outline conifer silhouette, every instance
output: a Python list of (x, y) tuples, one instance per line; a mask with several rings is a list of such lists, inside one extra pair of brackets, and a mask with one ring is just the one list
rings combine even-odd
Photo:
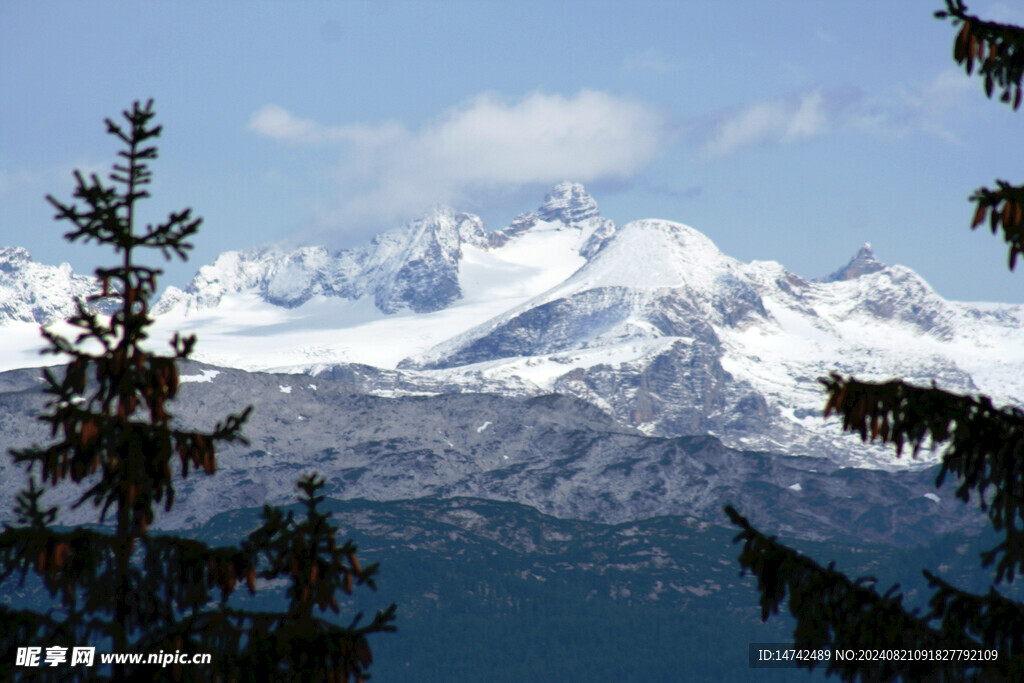
[[(96, 269), (102, 292), (79, 304), (69, 323), (81, 332), (72, 340), (44, 327), (45, 352), (69, 359), (62, 375), (48, 368), (43, 373), (48, 401), (39, 419), (49, 426), (53, 444), (10, 451), (28, 473), (28, 486), (17, 498), (14, 524), (5, 524), (0, 537), (0, 581), (36, 575), (59, 606), (44, 613), (0, 607), (0, 648), (5, 669), (34, 680), (83, 678), (205, 680), (361, 680), (372, 658), (365, 635), (393, 629), (394, 605), (366, 625), (339, 626), (314, 616), (312, 606), (337, 611), (336, 590), (351, 592), (354, 582), (372, 585), (376, 566), (361, 568), (352, 542), (337, 547), (334, 527), (318, 509), (321, 481), (311, 476), (300, 481), (307, 517), (302, 523), (274, 508), (264, 509), (264, 524), (238, 547), (212, 548), (195, 540), (147, 533), (159, 504), (169, 511), (174, 503), (173, 472), (215, 474), (217, 444), (246, 443), (241, 431), (252, 410), (226, 416), (209, 432), (183, 430), (174, 424), (168, 405), (180, 387), (177, 362), (190, 358), (196, 337), (173, 336), (170, 355), (158, 355), (143, 347), (153, 320), (148, 313), (160, 270), (138, 264), (138, 250), (157, 250), (166, 258), (186, 258), (201, 221), (188, 209), (170, 214), (166, 221), (138, 229), (137, 202), (148, 197), (149, 162), (157, 157), (152, 99), (123, 112), (124, 124), (106, 119), (107, 131), (123, 144), (107, 184), (77, 172), (74, 195), (85, 207), (46, 197), (57, 210), (56, 219), (71, 223), (66, 240), (110, 246), (121, 259), (117, 267)], [(21, 668), (14, 666), (18, 647), (90, 647), (112, 653), (210, 653), (210, 666), (115, 665), (109, 669), (68, 666)], [(241, 582), (254, 592), (258, 577), (272, 578), (290, 576), (290, 609), (284, 613), (250, 612), (228, 608), (227, 599)], [(90, 504), (98, 509), (98, 527), (54, 528), (59, 510), (44, 506), (45, 489), (69, 483), (84, 488), (72, 507)]]

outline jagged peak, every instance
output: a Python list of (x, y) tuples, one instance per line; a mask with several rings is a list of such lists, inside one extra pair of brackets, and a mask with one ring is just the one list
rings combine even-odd
[(591, 218), (600, 217), (600, 212), (597, 203), (586, 191), (582, 184), (574, 182), (561, 182), (545, 195), (544, 202), (537, 210), (537, 214), (540, 219), (546, 221), (559, 220), (567, 224), (575, 224)]
[(521, 214), (514, 218), (507, 228), (489, 234), (489, 246), (498, 247), (532, 229), (540, 223), (553, 223), (583, 229), (587, 243), (580, 252), (588, 257), (597, 251), (602, 243), (614, 230), (614, 224), (609, 220), (601, 217), (597, 203), (587, 192), (582, 184), (574, 182), (561, 182), (546, 194), (544, 201), (537, 210)]
[(24, 247), (0, 247), (0, 263), (24, 263), (32, 261), (31, 255)]
[(856, 279), (864, 275), (886, 269), (887, 265), (876, 258), (869, 242), (865, 242), (851, 260), (843, 267), (834, 272), (823, 280), (830, 282)]

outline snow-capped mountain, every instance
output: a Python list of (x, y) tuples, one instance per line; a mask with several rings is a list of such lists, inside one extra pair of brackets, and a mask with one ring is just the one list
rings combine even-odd
[(641, 220), (624, 225), (590, 260), (564, 282), (509, 311), (402, 362), (398, 367), (461, 376), (526, 377), (543, 389), (576, 396), (611, 412), (623, 422), (657, 435), (713, 433), (731, 446), (806, 455), (827, 453), (844, 463), (892, 465), (892, 458), (885, 449), (865, 450), (821, 421), (821, 388), (815, 379), (834, 371), (866, 378), (901, 376), (926, 385), (934, 380), (951, 389), (968, 392), (983, 391), (1004, 402), (1017, 402), (1022, 393), (1014, 381), (1024, 367), (1022, 307), (956, 304), (941, 299), (913, 270), (880, 264), (866, 245), (845, 268), (823, 282), (807, 282), (773, 262), (742, 263), (722, 254), (708, 238), (688, 226), (659, 220)]
[(94, 278), (74, 274), (70, 265), (66, 263), (56, 266), (40, 264), (33, 261), (28, 251), (19, 247), (0, 247), (0, 325), (16, 322), (46, 325), (69, 318), (76, 310), (75, 299), (85, 299), (100, 290)]
[(332, 254), (321, 248), (309, 247), (291, 251), (272, 249), (225, 253), (213, 264), (203, 267), (186, 291), (169, 290), (155, 308), (165, 329), (201, 330), (203, 361), (248, 369), (288, 368), (302, 371), (316, 365), (356, 362), (382, 368), (395, 368), (399, 362), (500, 314), (564, 281), (614, 234), (615, 225), (598, 215), (596, 202), (577, 184), (565, 183), (554, 188), (537, 211), (518, 216), (506, 230), (485, 232), (479, 218), (441, 207), (402, 228), (382, 234), (362, 248), (342, 250)]
[(181, 305), (192, 308), (217, 307), (227, 293), (251, 292), (267, 303), (286, 308), (296, 308), (316, 297), (355, 300), (370, 296), (381, 313), (393, 313), (405, 309), (421, 314), (442, 308), (461, 296), (457, 270), (463, 244), (483, 245), (487, 241), (480, 218), (440, 207), (432, 213), (401, 228), (380, 235), (367, 247), (330, 253), (322, 247), (305, 247), (290, 251), (272, 247), (243, 252), (225, 252), (212, 264), (202, 268), (185, 292), (172, 288), (165, 294), (157, 309), (160, 313)]
[(861, 276), (876, 272), (884, 269), (886, 265), (878, 260), (874, 255), (870, 243), (865, 243), (849, 263), (822, 280), (830, 282), (855, 279)]
[(497, 253), (512, 242), (519, 242), (526, 232), (566, 230), (578, 233), (572, 250), (587, 258), (614, 232), (614, 223), (599, 216), (597, 204), (578, 183), (562, 183), (546, 196), (544, 204), (536, 211), (518, 216), (506, 230), (486, 233), (480, 218), (442, 206), (402, 227), (379, 235), (364, 247), (340, 250), (332, 254), (322, 247), (305, 247), (294, 250), (270, 247), (244, 252), (225, 252), (213, 264), (202, 267), (185, 292), (170, 288), (156, 309), (161, 313), (180, 306), (193, 309), (216, 307), (228, 293), (249, 293), (270, 304), (286, 308), (301, 306), (315, 297), (357, 300), (371, 298), (376, 309), (387, 315), (407, 310), (418, 314), (442, 310), (465, 296), (460, 269), (467, 249)]
[[(164, 337), (176, 330), (199, 333), (196, 360), (241, 369), (331, 374), (381, 395), (482, 391), (524, 396), (557, 392), (580, 398), (613, 415), (621, 423), (655, 436), (714, 434), (730, 447), (798, 455), (827, 455), (838, 463), (893, 467), (888, 450), (865, 448), (821, 419), (822, 394), (817, 379), (834, 371), (867, 379), (897, 376), (967, 392), (984, 392), (1000, 403), (1019, 403), (1024, 393), (1024, 307), (999, 304), (967, 304), (945, 301), (909, 268), (884, 265), (865, 244), (849, 263), (821, 281), (804, 280), (775, 262), (741, 262), (722, 253), (706, 235), (680, 223), (645, 218), (616, 228), (579, 183), (555, 186), (537, 210), (520, 215), (504, 230), (488, 232), (479, 218), (442, 207), (361, 247), (331, 253), (320, 247), (229, 252), (202, 268), (186, 291), (169, 289), (156, 308)], [(6, 367), (26, 366), (23, 356), (4, 360)]]

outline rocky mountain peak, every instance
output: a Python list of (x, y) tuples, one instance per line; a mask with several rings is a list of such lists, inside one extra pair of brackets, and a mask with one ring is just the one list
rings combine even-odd
[(582, 237), (578, 252), (587, 259), (593, 256), (609, 239), (616, 229), (614, 224), (611, 220), (601, 217), (597, 203), (586, 191), (582, 184), (573, 182), (561, 182), (546, 194), (543, 204), (535, 211), (519, 214), (506, 229), (488, 234), (488, 242), (490, 247), (501, 247), (509, 241), (533, 229), (539, 224), (551, 223), (559, 224), (581, 230)]
[(561, 182), (545, 195), (544, 202), (537, 212), (538, 217), (545, 221), (560, 221), (566, 224), (576, 224), (588, 219), (600, 216), (597, 202), (586, 191), (582, 184), (571, 182)]
[(31, 262), (31, 257), (28, 251), (21, 247), (0, 247), (0, 271), (11, 272)]
[(448, 207), (440, 206), (400, 230), (387, 233), (373, 242), (373, 250), (366, 259), (366, 271), (375, 283), (373, 287), (376, 306), (385, 313), (393, 313), (406, 308), (418, 313), (441, 310), (463, 295), (458, 280), (458, 265), (462, 255), (461, 247), (464, 242), (480, 245), (487, 243), (482, 221), (474, 215), (456, 212)]
[(847, 264), (827, 277), (825, 281), (831, 282), (856, 279), (864, 275), (885, 269), (887, 265), (876, 258), (871, 247), (870, 243), (865, 243)]

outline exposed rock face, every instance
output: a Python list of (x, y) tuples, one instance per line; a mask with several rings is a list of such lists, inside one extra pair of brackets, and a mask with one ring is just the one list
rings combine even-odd
[(562, 182), (547, 194), (541, 206), (535, 211), (522, 214), (513, 219), (509, 227), (489, 235), (490, 246), (503, 246), (511, 240), (540, 225), (550, 225), (576, 229), (582, 232), (579, 254), (588, 259), (594, 255), (615, 232), (616, 226), (612, 221), (601, 216), (597, 204), (580, 183)]
[(855, 279), (865, 275), (882, 270), (887, 266), (876, 258), (869, 243), (865, 243), (847, 265), (839, 269), (824, 279), (830, 282)]
[(581, 223), (586, 220), (600, 217), (597, 202), (587, 193), (582, 185), (578, 183), (565, 182), (558, 185), (545, 196), (544, 202), (536, 213), (540, 219), (546, 221), (560, 221), (568, 225)]
[(377, 283), (372, 290), (377, 309), (390, 314), (406, 308), (420, 314), (445, 308), (462, 295), (458, 275), (458, 269), (463, 242), (480, 245), (485, 241), (482, 222), (477, 217), (440, 209), (430, 215), (413, 222), (404, 231), (388, 233), (374, 240), (363, 272), (353, 277), (354, 281), (367, 280)]

